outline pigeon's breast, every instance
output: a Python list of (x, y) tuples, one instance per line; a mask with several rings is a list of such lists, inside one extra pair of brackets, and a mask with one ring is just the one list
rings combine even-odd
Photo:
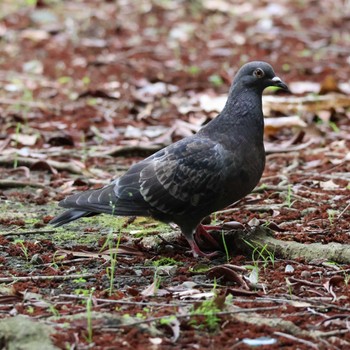
[(228, 166), (226, 179), (223, 183), (222, 198), (221, 196), (220, 204), (229, 205), (250, 193), (260, 181), (265, 165), (265, 153), (263, 145), (258, 145), (250, 144), (249, 146), (243, 145), (241, 152), (236, 152), (235, 154), (240, 156), (232, 157), (229, 165)]

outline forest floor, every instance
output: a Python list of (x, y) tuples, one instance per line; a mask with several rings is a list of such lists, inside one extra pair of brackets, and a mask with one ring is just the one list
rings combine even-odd
[[(88, 1), (2, 0), (0, 6), (0, 348), (9, 349), (299, 349), (350, 349), (350, 5), (349, 1), (230, 1), (226, 0), (180, 1), (150, 0)], [(56, 203), (71, 193), (102, 186), (127, 170), (130, 165), (169, 144), (195, 132), (221, 110), (234, 74), (243, 63), (254, 60), (267, 60), (290, 88), (291, 96), (270, 90), (264, 94), (266, 167), (259, 185), (251, 194), (232, 206), (212, 215), (211, 221), (225, 226), (226, 230), (212, 233), (223, 248), (223, 257), (211, 260), (193, 257), (185, 240), (177, 228), (146, 218), (116, 218), (105, 215), (79, 220), (58, 229), (47, 224), (61, 210)], [(238, 250), (232, 242), (241, 234), (247, 235), (247, 249)], [(262, 233), (274, 242), (253, 240)]]

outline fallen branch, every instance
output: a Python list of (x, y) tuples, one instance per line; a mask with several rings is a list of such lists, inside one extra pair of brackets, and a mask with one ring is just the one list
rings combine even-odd
[(54, 233), (57, 231), (55, 230), (36, 230), (32, 231), (26, 231), (4, 232), (0, 232), (0, 236), (10, 236), (25, 235), (42, 234), (49, 234)]
[(47, 186), (37, 183), (23, 181), (7, 180), (0, 180), (0, 188), (15, 188), (28, 187), (40, 188), (44, 188)]
[[(226, 316), (228, 315), (254, 313), (261, 311), (272, 311), (276, 310), (280, 308), (279, 306), (267, 306), (269, 307), (246, 308), (238, 308), (234, 310), (228, 311), (219, 312), (215, 313), (215, 316)], [(133, 327), (141, 324), (150, 323), (162, 320), (168, 316), (159, 316), (157, 317), (153, 317), (146, 319), (130, 323), (126, 323), (117, 325), (111, 322), (110, 321), (111, 326), (102, 327), (105, 330), (116, 330), (120, 328), (129, 327)], [(190, 318), (194, 316), (204, 316), (208, 315), (204, 313), (197, 313), (194, 315), (190, 313), (185, 314), (180, 314), (170, 315), (167, 317), (173, 317), (177, 319), (185, 319)]]
[[(94, 299), (97, 303), (110, 304), (115, 304), (130, 305), (137, 306), (135, 305), (144, 306), (171, 307), (175, 307), (183, 305), (187, 305), (190, 303), (183, 301), (178, 302), (174, 303), (171, 303), (151, 302), (147, 300), (145, 301), (132, 301), (124, 299), (116, 300), (110, 299), (94, 298)], [(67, 299), (84, 300), (88, 300), (90, 298), (81, 295), (65, 294), (59, 294), (59, 295), (54, 297), (54, 298)]]
[(241, 313), (231, 316), (238, 321), (243, 322), (250, 324), (257, 325), (262, 325), (270, 327), (279, 330), (274, 332), (275, 335), (286, 337), (290, 339), (301, 343), (306, 344), (311, 348), (319, 349), (319, 347), (308, 340), (302, 339), (299, 337), (308, 337), (313, 339), (319, 343), (322, 337), (326, 337), (328, 336), (327, 332), (324, 332), (316, 330), (312, 330), (308, 331), (303, 329), (296, 325), (292, 322), (279, 317), (266, 317), (266, 315), (261, 315), (256, 313), (250, 314)]
[(291, 340), (301, 343), (309, 347), (309, 348), (318, 349), (319, 349), (319, 346), (309, 341), (295, 337), (295, 336), (282, 332), (275, 332), (272, 334), (278, 335), (276, 336), (284, 337)]
[(226, 233), (231, 245), (231, 238), (234, 247), (240, 251), (242, 251), (247, 254), (251, 254), (254, 248), (251, 247), (264, 247), (266, 244), (266, 248), (280, 258), (289, 259), (304, 258), (307, 262), (316, 259), (323, 259), (339, 263), (350, 264), (350, 245), (346, 244), (335, 243), (323, 244), (319, 243), (303, 244), (292, 241), (284, 241), (274, 238), (271, 231), (267, 228), (258, 226), (250, 232), (242, 231), (231, 231), (231, 233)]

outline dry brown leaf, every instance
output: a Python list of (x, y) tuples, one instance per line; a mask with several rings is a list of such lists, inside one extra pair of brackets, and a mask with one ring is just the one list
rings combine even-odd
[(337, 300), (337, 297), (333, 289), (333, 287), (338, 285), (344, 282), (344, 276), (341, 276), (338, 275), (334, 276), (328, 280), (323, 285), (327, 292), (332, 295), (333, 299), (333, 302)]
[(225, 281), (234, 282), (238, 284), (244, 288), (244, 289), (249, 290), (247, 283), (243, 280), (242, 276), (238, 274), (235, 270), (227, 266), (221, 265), (222, 266), (217, 266), (210, 269), (207, 272), (208, 277), (213, 279), (214, 278), (223, 278)]
[(326, 110), (338, 108), (346, 108), (350, 107), (350, 96), (342, 94), (332, 93), (333, 94), (322, 95), (324, 96), (314, 95), (310, 95), (302, 97), (291, 96), (285, 97), (275, 96), (271, 95), (267, 95), (263, 96), (263, 107), (265, 115), (270, 115), (272, 111), (277, 111), (286, 114), (296, 114), (300, 115), (300, 113), (310, 112), (315, 113), (321, 110)]
[(333, 75), (327, 75), (322, 82), (321, 85), (319, 92), (320, 95), (323, 95), (332, 92), (336, 92), (340, 93), (341, 91), (338, 85), (338, 83)]
[(156, 277), (154, 281), (152, 284), (151, 284), (141, 292), (141, 295), (146, 296), (156, 296), (154, 295), (160, 296), (164, 296), (170, 294), (170, 292), (164, 289), (159, 289), (159, 281)]
[(334, 180), (327, 180), (329, 181), (321, 182), (319, 183), (320, 187), (321, 188), (325, 190), (333, 190), (339, 188), (339, 184), (338, 186), (337, 184), (332, 181)]
[(320, 89), (320, 84), (316, 82), (304, 81), (295, 81), (297, 82), (292, 82), (288, 84), (289, 87), (292, 93), (295, 94), (315, 93), (318, 93)]
[(17, 143), (22, 145), (25, 146), (34, 146), (37, 141), (39, 137), (39, 135), (37, 134), (32, 135), (16, 133), (11, 135), (11, 139)]
[(306, 128), (307, 124), (300, 118), (301, 117), (296, 115), (294, 116), (283, 117), (273, 118), (265, 118), (265, 131), (266, 135), (274, 134), (276, 131), (282, 128)]
[(35, 42), (38, 42), (49, 39), (50, 38), (50, 34), (43, 30), (39, 29), (26, 29), (21, 32), (21, 36), (23, 39), (27, 39), (31, 40)]

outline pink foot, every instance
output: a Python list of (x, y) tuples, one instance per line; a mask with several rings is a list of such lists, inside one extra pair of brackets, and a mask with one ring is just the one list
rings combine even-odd
[(222, 230), (222, 226), (216, 225), (207, 225), (199, 224), (206, 230)]
[(194, 239), (199, 242), (204, 244), (205, 241), (210, 242), (214, 247), (218, 248), (219, 246), (218, 242), (207, 232), (207, 229), (218, 229), (218, 227), (216, 226), (211, 226), (199, 224), (196, 229), (194, 236)]
[(200, 256), (210, 258), (218, 256), (224, 254), (220, 251), (215, 251), (210, 253), (206, 253), (201, 250), (195, 240), (192, 238), (193, 239), (188, 240), (188, 242), (192, 250), (193, 256), (196, 257)]

